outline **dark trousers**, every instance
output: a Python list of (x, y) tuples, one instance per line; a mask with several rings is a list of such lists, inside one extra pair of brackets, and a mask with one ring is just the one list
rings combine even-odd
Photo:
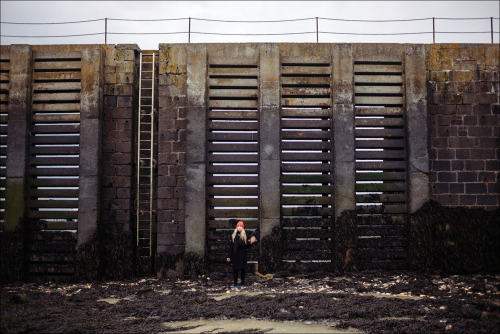
[(238, 275), (238, 271), (242, 272), (241, 273), (241, 285), (245, 285), (245, 269), (238, 270), (234, 269), (233, 270), (234, 286), (238, 285), (237, 284)]

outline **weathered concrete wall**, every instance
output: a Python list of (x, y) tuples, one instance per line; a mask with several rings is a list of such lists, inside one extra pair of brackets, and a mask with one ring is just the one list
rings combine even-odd
[(102, 199), (101, 222), (114, 231), (130, 231), (133, 223), (134, 204), (134, 157), (135, 147), (134, 126), (137, 112), (138, 78), (138, 58), (139, 48), (134, 44), (126, 44), (122, 45), (109, 45), (105, 46), (104, 86), (103, 135), (102, 158), (104, 162), (102, 166)]
[[(243, 64), (250, 59), (259, 66), (260, 160), (260, 238), (269, 235), (280, 219), (280, 140), (278, 131), (280, 124), (280, 64), (283, 59), (320, 59), (332, 62), (333, 165), (335, 206), (333, 212), (337, 218), (345, 211), (355, 209), (354, 106), (353, 61), (358, 60), (383, 60), (389, 55), (404, 62), (408, 145), (409, 214), (417, 211), (429, 198), (449, 207), (481, 208), (491, 210), (499, 207), (500, 136), (499, 45), (448, 44), (426, 45), (330, 44), (272, 44), (161, 44), (159, 48), (159, 86), (158, 145), (156, 205), (156, 253), (175, 255), (190, 251), (202, 256), (205, 251), (206, 226), (205, 181), (205, 141), (207, 97), (207, 66), (209, 58)], [(10, 52), (9, 104), (5, 222), (2, 229), (13, 231), (27, 214), (27, 184), (28, 134), (31, 111), (32, 52), (52, 52), (56, 55), (78, 51), (82, 53), (82, 95), (80, 157), (81, 162), (78, 234), (78, 244), (83, 245), (100, 226), (108, 230), (134, 233), (134, 222), (136, 131), (139, 47), (129, 44), (100, 46), (32, 46), (22, 45), (2, 46), (2, 54)]]
[(158, 127), (158, 170), (157, 211), (157, 253), (166, 252), (173, 254), (183, 253), (185, 249), (185, 212), (186, 176), (186, 165), (187, 133), (186, 129), (188, 108), (187, 107), (187, 50), (181, 45), (160, 45), (159, 66), (159, 104)]
[(499, 206), (499, 176), (500, 164), (499, 160), (500, 104), (499, 82), (500, 68), (499, 62), (500, 56), (499, 45), (440, 44), (426, 46), (426, 65), (429, 124), (429, 139), (431, 197), (445, 206), (462, 206), (472, 208), (494, 209)]

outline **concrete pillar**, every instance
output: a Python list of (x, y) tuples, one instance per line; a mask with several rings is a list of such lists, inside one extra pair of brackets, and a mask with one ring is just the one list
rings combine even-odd
[(97, 230), (97, 225), (100, 214), (100, 181), (101, 147), (102, 138), (101, 126), (103, 103), (104, 69), (104, 53), (100, 46), (87, 46), (82, 49), (82, 68), (80, 114), (80, 154), (79, 177), (78, 222), (78, 246), (84, 245)]
[(19, 218), (25, 218), (27, 214), (27, 182), (28, 146), (29, 126), (31, 117), (32, 83), (32, 52), (28, 45), (10, 45), (10, 78), (9, 99), (7, 151), (6, 174), (5, 207), (5, 230), (10, 231), (15, 230), (19, 223)]
[(185, 220), (186, 252), (192, 252), (201, 256), (205, 256), (206, 222), (206, 186), (205, 182), (206, 174), (206, 169), (205, 165), (206, 157), (205, 147), (206, 119), (206, 99), (207, 89), (206, 85), (207, 71), (207, 52), (206, 45), (198, 44), (191, 44), (186, 46), (187, 66), (187, 133), (186, 137), (187, 143), (186, 162), (187, 166), (186, 173), (186, 215)]
[(259, 172), (260, 192), (259, 196), (260, 200), (260, 238), (270, 235), (274, 226), (279, 225), (280, 219), (280, 87), (279, 83), (280, 73), (280, 59), (279, 46), (276, 44), (260, 44), (260, 74), (259, 78), (260, 94), (260, 157)]
[(409, 213), (413, 213), (419, 209), (425, 202), (429, 200), (429, 158), (427, 144), (428, 135), (427, 130), (427, 104), (425, 50), (425, 45), (406, 45), (405, 71), (406, 77), (406, 98), (408, 158), (409, 183), (408, 187), (409, 191), (408, 199), (409, 207)]
[(354, 82), (352, 44), (337, 44), (333, 46), (333, 80), (332, 84), (333, 90), (333, 113), (334, 167), (334, 177), (335, 217), (339, 217), (344, 210), (355, 210), (355, 151), (354, 128), (354, 104), (353, 100), (354, 96)]

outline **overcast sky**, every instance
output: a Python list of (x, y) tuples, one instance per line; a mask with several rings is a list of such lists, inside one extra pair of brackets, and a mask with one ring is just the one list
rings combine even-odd
[[(1, 0), (1, 44), (104, 44), (105, 18), (107, 18), (107, 44), (136, 43), (142, 50), (157, 49), (159, 43), (188, 43), (189, 20), (163, 21), (117, 21), (111, 19), (159, 20), (191, 17), (191, 43), (239, 42), (316, 42), (316, 17), (318, 17), (319, 42), (330, 43), (433, 43), (433, 19), (402, 22), (345, 22), (323, 18), (351, 20), (395, 20), (435, 18), (489, 18), (479, 20), (451, 20), (435, 19), (436, 43), (491, 43), (491, 17), (493, 17), (494, 42), (499, 43), (499, 22), (500, 10), (498, 1), (119, 1), (11, 1)], [(210, 22), (196, 19), (233, 20), (275, 20), (308, 19), (294, 22), (260, 23)], [(7, 22), (28, 22), (35, 23), (80, 21), (81, 20), (99, 20), (94, 22), (69, 24), (35, 25), (7, 24)], [(264, 34), (289, 33), (281, 36), (231, 36), (200, 34), (201, 33)], [(95, 34), (99, 35), (85, 36), (41, 38), (15, 37), (5, 37), (9, 35), (37, 36)], [(370, 36), (353, 34), (421, 33), (427, 33), (389, 36)], [(160, 33), (165, 33), (161, 35), (129, 34), (112, 34), (117, 33)], [(442, 33), (438, 32), (487, 32), (483, 33)], [(304, 32), (308, 34), (290, 34)]]

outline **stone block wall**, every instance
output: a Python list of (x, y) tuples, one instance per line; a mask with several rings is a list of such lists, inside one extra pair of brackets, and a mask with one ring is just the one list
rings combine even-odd
[(427, 87), (431, 198), (446, 206), (454, 207), (459, 206), (474, 208), (494, 209), (499, 206), (500, 135), (499, 66), (500, 53), (498, 45), (437, 44), (427, 46), (427, 62), (426, 67)]
[(157, 198), (157, 254), (166, 251), (171, 254), (175, 255), (184, 251), (185, 239), (185, 204), (186, 182), (186, 136), (187, 112), (186, 103), (187, 69), (184, 47), (160, 44), (159, 65), (159, 103), (158, 126), (158, 155)]
[(104, 102), (102, 163), (102, 185), (101, 222), (112, 231), (129, 231), (133, 224), (132, 216), (134, 208), (134, 158), (135, 132), (134, 128), (137, 102), (138, 82), (138, 55), (140, 50), (136, 44), (124, 44), (120, 45), (109, 45), (105, 47), (106, 52), (105, 63)]

